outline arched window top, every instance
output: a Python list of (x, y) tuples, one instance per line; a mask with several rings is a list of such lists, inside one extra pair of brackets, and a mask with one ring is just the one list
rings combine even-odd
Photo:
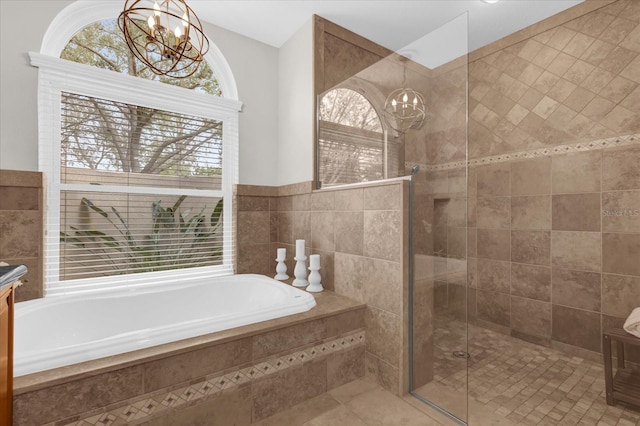
[(146, 79), (152, 80), (218, 96), (223, 96), (222, 90), (216, 76), (207, 62), (202, 60), (194, 74), (186, 78), (176, 78), (158, 75), (153, 72), (133, 55), (127, 45), (123, 35), (117, 24), (117, 19), (108, 19), (89, 24), (74, 34), (59, 56), (64, 59)]
[[(87, 26), (97, 22), (117, 18), (122, 10), (122, 3), (111, 0), (77, 0), (66, 7), (56, 16), (49, 26), (43, 38), (40, 53), (52, 57), (61, 57), (63, 51), (73, 36)], [(203, 57), (211, 69), (215, 71), (215, 76), (223, 98), (234, 100), (239, 100), (238, 92), (234, 76), (228, 63), (222, 53), (215, 44), (215, 40), (210, 40), (209, 52)]]
[(320, 104), (320, 120), (330, 122), (360, 129), (381, 132), (383, 131), (382, 123), (373, 105), (361, 94), (353, 90), (345, 88), (337, 88), (329, 91), (323, 95)]
[[(162, 77), (139, 78), (144, 69), (129, 70), (124, 43), (116, 43), (114, 34), (107, 34), (120, 12), (123, 2), (110, 0), (76, 0), (61, 11), (49, 25), (39, 53), (30, 53), (31, 63), (38, 68), (39, 167), (49, 178), (47, 188), (47, 237), (44, 269), (47, 293), (80, 291), (105, 287), (120, 288), (134, 282), (152, 284), (185, 276), (183, 269), (189, 268), (189, 277), (233, 274), (233, 236), (232, 191), (238, 180), (238, 134), (240, 103), (233, 76), (225, 59), (212, 42), (205, 58), (209, 71), (214, 69), (223, 97), (158, 82)], [(168, 240), (175, 242), (178, 230), (182, 246), (163, 243), (160, 233), (169, 231)], [(162, 244), (157, 249), (176, 248), (178, 256), (150, 248), (156, 241)], [(97, 234), (102, 243), (106, 247), (93, 246)], [(87, 41), (92, 37), (98, 40), (92, 48)], [(169, 261), (157, 270), (157, 260)], [(89, 235), (89, 244), (79, 240)], [(117, 255), (110, 261), (104, 256)], [(128, 277), (138, 273), (134, 281)]]

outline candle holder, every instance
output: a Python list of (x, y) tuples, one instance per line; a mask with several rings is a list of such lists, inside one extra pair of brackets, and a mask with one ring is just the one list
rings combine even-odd
[(278, 253), (277, 257), (274, 261), (278, 262), (276, 268), (276, 274), (274, 277), (274, 279), (283, 281), (289, 279), (287, 272), (287, 267), (285, 262), (286, 256), (283, 251), (285, 249), (278, 249)]
[(323, 292), (323, 287), (321, 283), (321, 276), (319, 272), (320, 266), (315, 265), (309, 267), (310, 272), (308, 281), (309, 283), (308, 287), (305, 289), (309, 292)]
[(309, 283), (306, 278), (306, 256), (296, 256), (294, 260), (296, 260), (296, 265), (294, 269), (294, 274), (296, 278), (293, 281), (292, 285), (296, 287), (305, 287), (309, 285)]

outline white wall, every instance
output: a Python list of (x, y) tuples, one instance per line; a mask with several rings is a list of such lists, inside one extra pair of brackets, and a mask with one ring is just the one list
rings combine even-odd
[(67, 0), (63, 1), (34, 1), (0, 0), (0, 156), (0, 169), (38, 170), (37, 76), (39, 70), (29, 65), (28, 51), (40, 51), (42, 39), (50, 23), (59, 11), (72, 2)]
[[(0, 0), (0, 169), (38, 170), (37, 99), (37, 69), (29, 65), (28, 52), (40, 50), (42, 39), (51, 21), (63, 8), (73, 2), (69, 0)], [(240, 117), (240, 183), (250, 184), (276, 185), (278, 177), (276, 172), (278, 135), (278, 49), (212, 25), (205, 24), (205, 31), (212, 42), (218, 46), (231, 67), (238, 87), (239, 97), (244, 104)], [(28, 31), (24, 31), (28, 23)]]
[(315, 125), (313, 91), (313, 21), (311, 19), (301, 28), (280, 48), (279, 63), (279, 103), (278, 132), (279, 136), (277, 169), (278, 175), (278, 184), (282, 185), (313, 180), (313, 126)]
[(234, 75), (238, 89), (239, 100), (243, 102), (243, 108), (240, 114), (240, 149), (239, 153), (240, 173), (240, 183), (255, 185), (277, 185), (278, 125), (278, 49), (241, 35), (210, 24), (205, 24), (205, 31), (211, 42), (215, 43), (225, 57)]

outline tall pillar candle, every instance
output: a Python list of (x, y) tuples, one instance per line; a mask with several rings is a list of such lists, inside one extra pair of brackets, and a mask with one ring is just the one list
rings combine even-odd
[(306, 287), (309, 283), (307, 280), (306, 259), (305, 252), (305, 240), (296, 240), (296, 257), (295, 255), (296, 264), (294, 268), (294, 274), (295, 278), (292, 285), (296, 287)]

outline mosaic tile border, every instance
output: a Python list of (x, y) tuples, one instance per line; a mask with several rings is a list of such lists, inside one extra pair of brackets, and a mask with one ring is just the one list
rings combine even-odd
[(460, 161), (435, 165), (428, 165), (426, 168), (427, 171), (437, 171), (450, 170), (462, 168), (466, 165), (464, 160)]
[[(475, 166), (499, 163), (510, 161), (537, 158), (576, 152), (584, 152), (608, 148), (612, 148), (640, 143), (640, 134), (631, 134), (627, 135), (572, 144), (568, 144), (551, 147), (492, 156), (484, 157), (470, 160), (466, 163), (470, 166)], [(440, 171), (461, 168), (465, 167), (465, 160), (462, 161), (426, 166), (427, 171)]]
[(225, 374), (208, 376), (205, 380), (167, 392), (161, 392), (151, 397), (147, 395), (138, 401), (131, 404), (128, 404), (66, 424), (66, 426), (116, 426), (125, 425), (141, 420), (170, 408), (178, 407), (187, 403), (270, 375), (307, 362), (350, 348), (364, 345), (365, 339), (365, 331), (359, 331), (311, 347), (303, 350), (294, 352)]

